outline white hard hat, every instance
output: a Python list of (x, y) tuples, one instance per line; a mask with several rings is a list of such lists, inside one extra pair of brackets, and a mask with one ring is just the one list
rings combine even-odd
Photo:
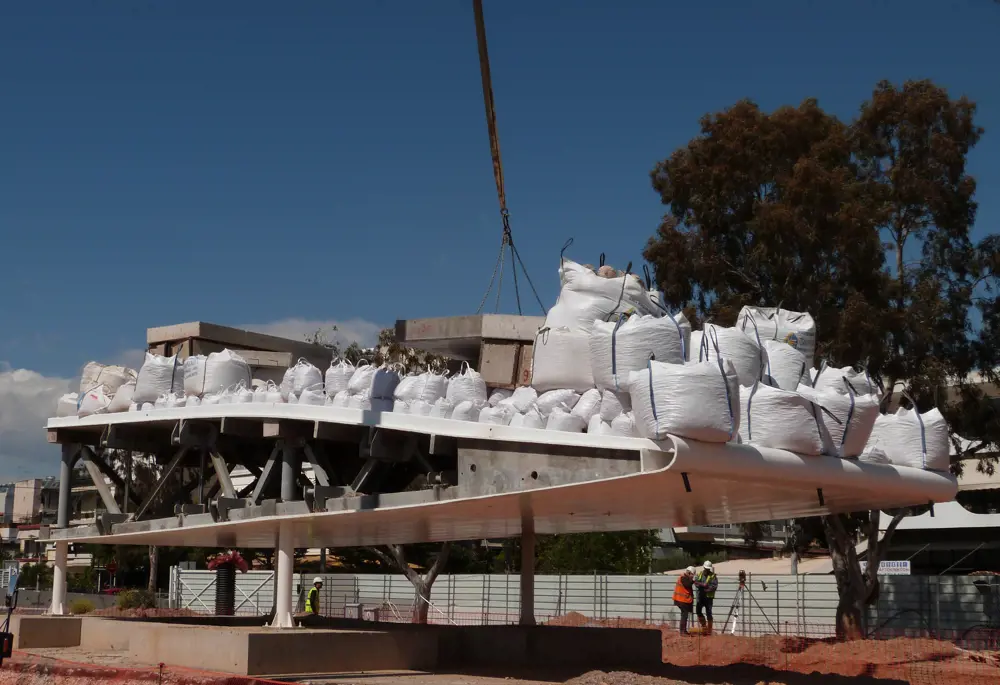
[(689, 566), (686, 568), (686, 572), (689, 573), (693, 574), (695, 573), (695, 569), (694, 566)]
[(320, 577), (315, 577), (313, 581), (313, 584), (321, 584), (323, 583), (323, 579)]
[(713, 566), (711, 561), (706, 560), (704, 563), (703, 567), (708, 570), (712, 570)]

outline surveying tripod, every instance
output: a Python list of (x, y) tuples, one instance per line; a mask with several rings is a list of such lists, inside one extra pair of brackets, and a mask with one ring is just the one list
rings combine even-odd
[(730, 609), (725, 623), (723, 627), (723, 634), (729, 626), (730, 620), (732, 620), (732, 627), (729, 632), (735, 634), (736, 626), (739, 621), (739, 615), (741, 603), (746, 595), (757, 607), (774, 632), (778, 634), (778, 630), (754, 596), (751, 590), (747, 587), (746, 578), (746, 571), (740, 570), (738, 576), (739, 582), (739, 586)]

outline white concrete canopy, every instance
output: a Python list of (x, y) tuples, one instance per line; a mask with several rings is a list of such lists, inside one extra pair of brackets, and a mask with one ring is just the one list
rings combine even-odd
[(958, 486), (951, 475), (910, 468), (868, 464), (831, 457), (806, 457), (784, 451), (731, 444), (698, 443), (675, 438), (659, 443), (648, 440), (507, 427), (414, 416), (327, 407), (269, 404), (236, 404), (49, 420), (49, 430), (102, 430), (107, 424), (167, 422), (180, 420), (238, 417), (374, 426), (421, 433), (502, 442), (633, 450), (641, 455), (642, 472), (614, 478), (477, 497), (470, 497), (413, 505), (259, 518), (92, 537), (67, 536), (78, 542), (174, 546), (275, 548), (280, 525), (292, 535), (294, 548), (351, 546), (510, 537), (520, 534), (523, 518), (531, 519), (538, 534), (646, 529), (784, 519), (833, 513), (912, 506), (953, 500)]

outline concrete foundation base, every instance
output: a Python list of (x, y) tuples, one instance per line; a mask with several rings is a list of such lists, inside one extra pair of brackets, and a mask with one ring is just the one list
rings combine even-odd
[(15, 626), (17, 648), (82, 646), (86, 649), (124, 651), (136, 662), (151, 664), (159, 663), (248, 676), (285, 676), (384, 670), (457, 670), (461, 669), (555, 667), (600, 669), (646, 667), (661, 664), (661, 638), (659, 630), (586, 628), (539, 626), (423, 626), (330, 620), (328, 626), (279, 631), (243, 625), (195, 625), (180, 623), (76, 617), (61, 618), (20, 616)]

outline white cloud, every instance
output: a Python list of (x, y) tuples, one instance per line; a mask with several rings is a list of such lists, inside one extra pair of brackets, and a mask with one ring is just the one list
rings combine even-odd
[[(297, 318), (291, 318), (266, 324), (243, 324), (238, 327), (257, 332), (297, 340), (302, 340), (318, 331), (323, 331), (329, 339), (338, 343), (342, 348), (353, 342), (357, 342), (363, 347), (371, 346), (377, 341), (379, 332), (385, 327), (379, 324), (361, 319), (335, 320), (313, 320)], [(331, 331), (336, 326), (336, 332)]]
[(59, 450), (46, 442), (45, 427), (47, 419), (55, 414), (56, 403), (60, 395), (75, 389), (76, 382), (69, 379), (45, 376), (27, 369), (13, 369), (0, 361), (0, 480), (4, 481), (37, 476), (55, 475), (58, 471)]

